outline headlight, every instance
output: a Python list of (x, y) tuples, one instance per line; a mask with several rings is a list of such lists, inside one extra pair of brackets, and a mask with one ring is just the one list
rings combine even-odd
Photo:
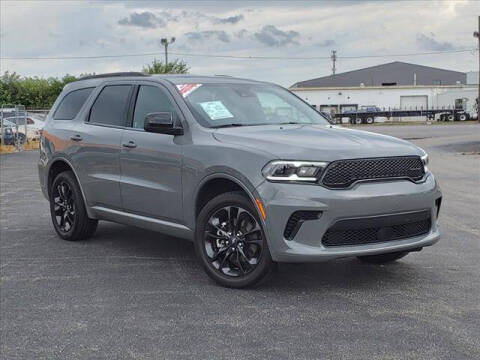
[(317, 182), (327, 164), (326, 162), (289, 161), (276, 160), (267, 164), (262, 171), (263, 176), (268, 180), (272, 181)]
[(427, 153), (425, 153), (422, 157), (421, 155), (421, 159), (424, 165), (427, 166), (429, 162), (429, 157)]
[(424, 171), (426, 172), (428, 171), (428, 167), (427, 166), (429, 162), (429, 157), (427, 153), (425, 151), (423, 156), (421, 156), (421, 159), (424, 166)]

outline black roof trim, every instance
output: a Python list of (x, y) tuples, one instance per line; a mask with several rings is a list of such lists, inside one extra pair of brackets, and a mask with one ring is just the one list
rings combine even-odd
[(94, 75), (85, 76), (79, 79), (79, 80), (83, 80), (101, 78), (115, 77), (130, 76), (140, 76), (147, 77), (151, 75), (141, 72), (116, 72), (114, 73), (109, 73)]

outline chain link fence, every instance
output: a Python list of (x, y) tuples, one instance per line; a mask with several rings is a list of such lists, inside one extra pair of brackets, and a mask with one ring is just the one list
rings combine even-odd
[(32, 110), (27, 111), (23, 105), (17, 104), (18, 105), (3, 104), (0, 109), (0, 143), (2, 152), (21, 151), (27, 149), (34, 149), (38, 147), (38, 142), (45, 117), (48, 113), (48, 110)]

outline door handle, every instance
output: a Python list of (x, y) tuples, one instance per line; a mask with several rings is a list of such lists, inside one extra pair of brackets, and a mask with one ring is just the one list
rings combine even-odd
[(130, 142), (126, 142), (122, 143), (122, 146), (128, 148), (136, 148), (137, 146), (134, 141), (128, 141)]
[(83, 138), (79, 135), (77, 134), (70, 137), (70, 139), (74, 141), (81, 141), (82, 139)]

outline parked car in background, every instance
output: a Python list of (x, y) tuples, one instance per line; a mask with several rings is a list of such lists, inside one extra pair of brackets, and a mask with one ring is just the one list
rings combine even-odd
[(45, 124), (44, 120), (41, 120), (39, 117), (35, 116), (29, 115), (27, 116), (20, 116), (6, 117), (5, 119), (20, 126), (24, 126), (26, 121), (28, 129), (29, 128), (33, 128), (39, 130), (43, 128)]
[(94, 75), (65, 86), (49, 114), (42, 134), (38, 167), (41, 188), (50, 205), (52, 224), (59, 238), (71, 241), (89, 238), (95, 233), (99, 219), (147, 228), (193, 241), (199, 261), (209, 276), (222, 285), (237, 288), (253, 285), (270, 273), (276, 262), (311, 262), (356, 256), (362, 261), (376, 265), (391, 262), (439, 241), (440, 231), (437, 220), (442, 196), (437, 181), (428, 168), (428, 154), (410, 142), (388, 136), (334, 126), (308, 104), (280, 86), (250, 80), (213, 76), (122, 74)]
[(45, 123), (39, 119), (35, 117), (31, 116), (20, 116), (16, 117), (8, 117), (3, 120), (10, 123), (15, 133), (16, 133), (18, 128), (18, 134), (23, 134), (25, 137), (25, 120), (27, 125), (27, 133), (26, 135), (29, 141), (34, 140), (38, 140), (40, 136), (40, 133)]
[(18, 125), (17, 127), (17, 124), (9, 120), (3, 118), (2, 123), (3, 121), (3, 126), (6, 127), (11, 128), (12, 131), (15, 137), (18, 141), (20, 143), (24, 143), (28, 137), (28, 141), (32, 141), (39, 140), (41, 131), (33, 127), (28, 127), (28, 124), (27, 127), (27, 134), (25, 134), (25, 126), (23, 125)]

